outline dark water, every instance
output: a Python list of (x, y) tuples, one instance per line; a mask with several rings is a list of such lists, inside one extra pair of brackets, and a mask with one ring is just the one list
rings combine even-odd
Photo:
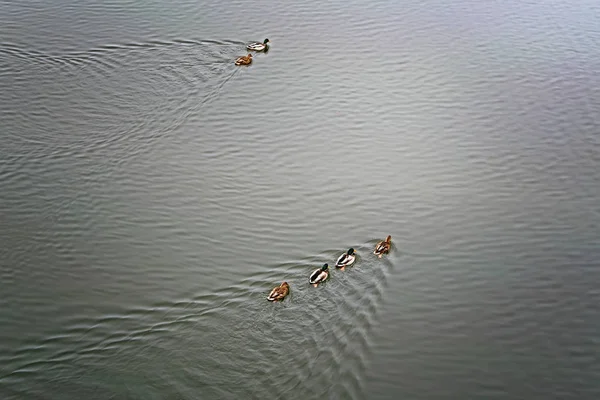
[[(600, 6), (593, 0), (508, 1), (444, 0), (295, 2), (89, 1), (1, 1), (0, 7), (0, 398), (8, 399), (599, 399), (600, 387)], [(359, 253), (358, 263), (317, 288), (307, 285), (309, 272), (353, 245)], [(232, 60), (245, 53), (245, 42), (270, 38), (273, 47), (247, 68), (234, 67)], [(285, 279), (292, 293), (282, 304), (266, 302), (268, 291)], [(379, 260), (370, 253), (374, 244), (390, 233), (394, 239), (392, 253)]]

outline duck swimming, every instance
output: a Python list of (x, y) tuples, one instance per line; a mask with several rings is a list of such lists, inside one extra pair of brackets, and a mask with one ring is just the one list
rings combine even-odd
[(276, 287), (272, 290), (266, 300), (273, 301), (283, 300), (289, 293), (290, 288), (288, 283), (287, 282), (283, 282), (280, 286)]
[(268, 49), (268, 48), (269, 38), (265, 39), (263, 43), (257, 42), (250, 43), (245, 47), (249, 50), (256, 51), (264, 51)]
[(388, 235), (386, 239), (384, 241), (380, 241), (375, 247), (373, 254), (377, 255), (380, 259), (381, 258), (383, 254), (388, 253), (391, 247), (391, 235)]
[(235, 65), (248, 65), (252, 63), (252, 54), (248, 54), (247, 56), (242, 56), (237, 58), (235, 62)]
[(318, 284), (326, 280), (329, 276), (328, 265), (326, 262), (321, 268), (314, 270), (311, 274), (309, 278), (309, 282), (314, 285), (313, 286), (317, 287)]
[(337, 259), (336, 263), (336, 267), (341, 269), (343, 270), (346, 266), (350, 266), (351, 265), (355, 262), (356, 258), (355, 249), (351, 248), (347, 251), (348, 252), (343, 254)]

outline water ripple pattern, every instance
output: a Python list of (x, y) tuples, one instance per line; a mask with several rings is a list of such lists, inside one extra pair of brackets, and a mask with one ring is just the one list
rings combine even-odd
[[(366, 397), (363, 377), (369, 366), (369, 356), (372, 345), (370, 335), (383, 299), (387, 280), (400, 256), (395, 252), (391, 258), (378, 259), (370, 253), (376, 241), (372, 240), (357, 249), (360, 255), (356, 264), (343, 271), (333, 271), (330, 280), (316, 288), (309, 285), (307, 277), (318, 261), (333, 259), (339, 253), (331, 250), (312, 258), (271, 267), (269, 272), (249, 277), (228, 288), (217, 289), (208, 294), (128, 309), (94, 319), (81, 316), (70, 316), (59, 322), (64, 328), (44, 337), (28, 341), (15, 350), (11, 357), (3, 357), (2, 362), (8, 372), (0, 378), (6, 387), (27, 397), (42, 394), (48, 378), (58, 386), (64, 376), (76, 374), (78, 392), (93, 395), (93, 389), (99, 385), (106, 391), (116, 390), (118, 382), (97, 382), (99, 369), (109, 361), (127, 368), (119, 372), (125, 374), (158, 368), (163, 371), (158, 385), (164, 385), (165, 393), (184, 398), (194, 398), (198, 390), (210, 398), (234, 396), (266, 397), (319, 398), (337, 392), (336, 397), (358, 399)], [(292, 292), (284, 302), (272, 304), (265, 301), (273, 274), (292, 281)], [(155, 388), (131, 390), (130, 395), (153, 397)], [(213, 371), (227, 369), (227, 379), (215, 379)], [(187, 362), (198, 357), (200, 362), (182, 368)], [(29, 388), (26, 392), (18, 392), (26, 381)]]
[[(600, 249), (600, 34), (598, 1), (535, 0), (315, 1), (147, 1), (0, 1), (0, 395), (0, 399), (217, 398), (357, 399), (600, 399), (599, 325)], [(345, 271), (332, 270), (331, 279), (316, 289), (307, 284), (308, 273), (352, 246), (359, 250), (359, 263)], [(235, 67), (235, 57), (246, 54), (246, 42), (271, 40), (269, 53), (257, 53), (251, 66)], [(266, 301), (268, 291), (285, 280), (291, 284), (291, 294), (280, 304)], [(380, 260), (371, 253), (374, 244), (391, 234), (394, 250)]]

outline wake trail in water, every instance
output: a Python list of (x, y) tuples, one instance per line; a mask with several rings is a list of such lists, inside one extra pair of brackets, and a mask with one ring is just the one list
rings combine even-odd
[[(27, 136), (23, 140), (52, 146), (56, 148), (72, 149), (73, 141), (85, 149), (102, 149), (119, 145), (120, 151), (131, 154), (145, 149), (176, 131), (193, 115), (198, 114), (203, 106), (217, 97), (238, 71), (232, 62), (245, 43), (233, 41), (175, 39), (170, 41), (156, 41), (105, 45), (85, 51), (54, 55), (22, 48), (9, 44), (0, 44), (0, 59), (7, 59), (0, 72), (11, 83), (12, 91), (37, 111), (26, 116), (20, 116), (23, 108), (15, 102), (14, 110), (3, 110), (9, 117), (22, 119)], [(62, 125), (61, 136), (50, 135), (44, 128), (57, 119)]]
[[(96, 318), (77, 316), (63, 322), (64, 329), (28, 343), (17, 349), (9, 356), (0, 357), (0, 363), (11, 368), (0, 376), (0, 384), (15, 385), (25, 379), (34, 379), (40, 371), (60, 371), (63, 366), (76, 362), (80, 364), (107, 362), (118, 356), (136, 359), (137, 355), (153, 349), (157, 344), (170, 349), (193, 349), (202, 362), (193, 379), (215, 396), (232, 395), (231, 391), (254, 398), (277, 397), (324, 398), (334, 393), (340, 398), (365, 398), (365, 379), (372, 345), (370, 335), (383, 301), (387, 281), (393, 269), (392, 257), (379, 259), (371, 254), (374, 242), (356, 249), (361, 256), (356, 264), (343, 271), (331, 271), (330, 280), (316, 288), (308, 284), (308, 275), (314, 267), (315, 260), (301, 260), (280, 265), (243, 280), (234, 286), (180, 300), (160, 302), (148, 307), (139, 307)], [(291, 294), (281, 303), (268, 303), (266, 297), (271, 287), (280, 282), (273, 282), (273, 276), (290, 276)], [(226, 368), (232, 380), (238, 383), (235, 387), (212, 385), (211, 372), (216, 368)], [(324, 252), (319, 259), (335, 259), (337, 251)], [(232, 349), (247, 349), (241, 354), (235, 354)]]

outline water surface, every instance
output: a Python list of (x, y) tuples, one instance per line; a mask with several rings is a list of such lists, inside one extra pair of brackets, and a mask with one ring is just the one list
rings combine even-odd
[[(589, 0), (481, 2), (472, 0), (287, 2), (206, 2), (176, 1), (78, 2), (54, 0), (0, 3), (0, 318), (0, 394), (3, 399), (159, 398), (418, 399), (595, 399), (600, 397), (600, 270), (600, 91), (599, 5)], [(306, 282), (312, 269), (333, 260), (349, 247), (358, 249), (358, 262), (316, 289)], [(271, 50), (245, 69), (232, 65), (248, 41), (271, 39)], [(286, 279), (292, 293), (282, 304), (266, 302), (268, 291)], [(393, 238), (393, 251), (381, 260), (370, 254), (374, 245), (390, 233)]]

